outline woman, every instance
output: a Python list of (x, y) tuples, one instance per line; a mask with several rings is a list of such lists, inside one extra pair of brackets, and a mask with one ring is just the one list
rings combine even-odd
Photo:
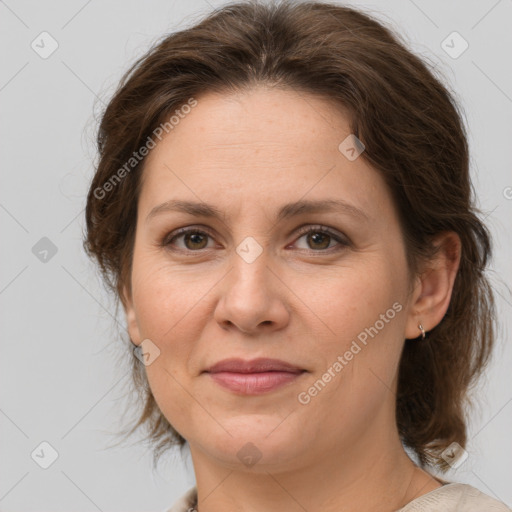
[(129, 70), (103, 114), (98, 137), (100, 160), (88, 194), (86, 250), (97, 259), (106, 280), (122, 302), (134, 351), (133, 382), (144, 394), (144, 409), (134, 429), (147, 426), (157, 459), (168, 447), (189, 445), (197, 483), (174, 506), (171, 511), (298, 510), (316, 511), (509, 510), (506, 506), (470, 486), (438, 479), (428, 470), (455, 467), (466, 457), (466, 392), (488, 362), (494, 341), (494, 297), (484, 274), (491, 250), (489, 234), (473, 207), (465, 131), (455, 101), (419, 58), (410, 53), (388, 29), (361, 12), (323, 2), (267, 5), (245, 3), (226, 5), (192, 28), (168, 36)]

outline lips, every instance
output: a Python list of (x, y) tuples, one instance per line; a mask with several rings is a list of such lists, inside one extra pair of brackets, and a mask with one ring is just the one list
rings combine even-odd
[(206, 372), (214, 382), (234, 393), (244, 395), (256, 395), (269, 392), (277, 389), (293, 381), (307, 371), (292, 364), (280, 360), (263, 358), (246, 361), (242, 359), (229, 359), (221, 361), (209, 368)]
[(304, 370), (294, 365), (281, 360), (265, 358), (260, 358), (247, 361), (242, 359), (237, 359), (233, 358), (220, 361), (212, 366), (206, 371), (209, 373), (214, 373), (227, 372), (247, 374), (252, 373), (275, 372), (302, 373)]

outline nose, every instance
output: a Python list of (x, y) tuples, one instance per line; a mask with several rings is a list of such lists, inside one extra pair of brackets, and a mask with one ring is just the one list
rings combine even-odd
[(289, 323), (289, 311), (286, 305), (286, 297), (290, 294), (289, 290), (270, 266), (268, 259), (263, 253), (256, 260), (249, 263), (235, 253), (233, 260), (233, 267), (222, 282), (220, 290), (221, 295), (214, 313), (214, 318), (223, 329), (237, 329), (246, 334), (268, 333), (272, 331), (281, 329)]

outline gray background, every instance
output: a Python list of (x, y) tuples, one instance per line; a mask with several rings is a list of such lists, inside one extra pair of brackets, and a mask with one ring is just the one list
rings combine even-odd
[[(0, 2), (1, 66), (0, 72), (1, 160), (0, 219), (2, 231), (2, 261), (0, 267), (0, 303), (2, 322), (0, 373), (0, 511), (118, 511), (163, 510), (195, 482), (189, 458), (183, 464), (178, 452), (169, 455), (156, 473), (152, 471), (149, 447), (125, 445), (108, 448), (117, 439), (110, 434), (120, 427), (130, 377), (122, 342), (118, 340), (112, 300), (106, 295), (93, 266), (82, 252), (83, 208), (95, 157), (94, 136), (99, 112), (128, 66), (166, 33), (191, 25), (220, 2), (201, 0), (180, 1), (21, 1)], [(469, 458), (445, 478), (469, 483), (512, 506), (512, 442), (511, 438), (512, 402), (511, 295), (506, 283), (511, 284), (512, 154), (511, 150), (512, 78), (510, 59), (512, 44), (512, 0), (458, 1), (395, 0), (384, 2), (351, 2), (394, 26), (409, 42), (411, 48), (434, 64), (455, 91), (466, 113), (472, 153), (472, 170), (478, 197), (497, 242), (491, 277), (497, 289), (501, 329), (494, 359), (478, 390), (479, 401), (471, 417)], [(42, 469), (30, 456), (44, 440), (58, 451), (58, 459), (47, 469)], [(440, 44), (455, 30), (469, 43), (469, 48), (456, 59), (447, 54)], [(56, 51), (44, 60), (30, 45), (45, 30), (59, 43)], [(57, 250), (54, 255), (45, 236)]]

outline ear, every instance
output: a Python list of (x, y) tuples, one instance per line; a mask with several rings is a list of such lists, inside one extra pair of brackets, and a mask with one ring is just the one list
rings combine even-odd
[(461, 253), (461, 242), (459, 236), (454, 232), (449, 231), (438, 235), (433, 243), (438, 249), (437, 254), (423, 266), (421, 273), (417, 278), (413, 293), (409, 316), (407, 320), (405, 336), (408, 340), (422, 336), (418, 324), (422, 324), (425, 331), (431, 330), (441, 322), (449, 306), (456, 275), (459, 268)]
[(133, 301), (131, 291), (124, 285), (123, 292), (122, 301), (127, 323), (128, 332), (132, 343), (136, 345), (140, 345), (141, 339), (139, 327), (137, 322), (135, 309), (133, 305)]

